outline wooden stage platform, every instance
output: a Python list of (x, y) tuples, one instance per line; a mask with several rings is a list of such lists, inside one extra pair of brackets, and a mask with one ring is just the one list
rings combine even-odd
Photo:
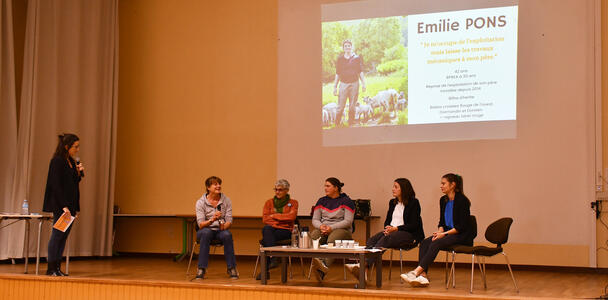
[[(444, 269), (438, 266), (431, 269), (430, 276), (431, 285), (427, 288), (412, 288), (400, 283), (398, 262), (393, 264), (393, 277), (388, 281), (388, 265), (385, 263), (383, 287), (379, 290), (371, 283), (366, 290), (354, 290), (355, 280), (349, 273), (344, 281), (341, 264), (336, 261), (324, 282), (319, 284), (314, 278), (306, 279), (302, 274), (299, 261), (293, 266), (294, 277), (284, 285), (280, 284), (279, 269), (272, 270), (269, 285), (263, 286), (251, 276), (255, 260), (250, 257), (237, 257), (240, 279), (232, 280), (227, 277), (223, 256), (212, 256), (207, 278), (203, 280), (194, 279), (194, 270), (190, 276), (186, 276), (187, 261), (175, 262), (168, 256), (138, 256), (130, 255), (110, 258), (82, 258), (70, 261), (70, 276), (61, 278), (23, 274), (23, 264), (13, 265), (5, 261), (0, 264), (0, 299), (60, 299), (96, 299), (237, 299), (241, 300), (258, 299), (369, 299), (481, 299), (554, 298), (596, 298), (605, 293), (604, 289), (608, 282), (608, 273), (586, 269), (571, 269), (552, 271), (546, 269), (534, 270), (518, 268), (513, 269), (521, 292), (516, 293), (505, 265), (489, 266), (487, 272), (487, 290), (483, 290), (483, 284), (478, 268), (475, 274), (474, 294), (469, 293), (470, 266), (458, 265), (456, 272), (456, 288), (444, 289)], [(414, 267), (414, 262), (407, 262), (406, 271)], [(46, 270), (46, 264), (41, 264), (41, 271)], [(307, 272), (309, 260), (305, 264)]]

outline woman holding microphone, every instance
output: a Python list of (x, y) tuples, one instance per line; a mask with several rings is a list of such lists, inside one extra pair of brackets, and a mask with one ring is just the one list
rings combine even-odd
[[(43, 207), (43, 211), (53, 213), (53, 219), (55, 224), (64, 212), (69, 216), (76, 216), (80, 209), (79, 202), (80, 195), (79, 190), (79, 183), (84, 174), (84, 166), (76, 160), (76, 156), (79, 151), (79, 138), (73, 134), (67, 133), (59, 136), (59, 141), (56, 150), (50, 162), (44, 199)], [(71, 225), (65, 232), (53, 228), (48, 247), (48, 265), (46, 274), (52, 276), (68, 276), (60, 270), (60, 266), (67, 239), (72, 227)]]

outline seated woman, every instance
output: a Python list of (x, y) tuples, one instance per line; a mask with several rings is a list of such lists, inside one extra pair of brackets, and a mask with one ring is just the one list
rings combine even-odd
[(440, 220), (438, 226), (438, 231), (434, 232), (431, 236), (422, 241), (419, 251), (419, 261), (418, 265), (414, 270), (404, 274), (401, 274), (401, 278), (413, 286), (429, 286), (428, 274), (428, 266), (433, 262), (440, 250), (448, 246), (459, 244), (472, 245), (476, 234), (470, 223), (470, 202), (463, 192), (463, 181), (462, 177), (456, 174), (449, 173), (443, 176), (441, 180), (441, 190), (445, 195), (440, 198)]
[[(276, 241), (290, 239), (291, 235), (297, 215), (298, 207), (298, 203), (295, 199), (291, 199), (289, 193), (290, 185), (288, 181), (284, 179), (280, 179), (275, 184), (275, 196), (265, 202), (263, 209), (263, 221), (265, 225), (262, 230), (262, 246), (269, 247), (275, 246)], [(278, 262), (277, 258), (271, 258), (268, 269), (278, 266)], [(260, 281), (261, 273), (255, 278)]]
[[(393, 182), (392, 193), (394, 198), (389, 201), (389, 206), (386, 218), (384, 224), (384, 230), (370, 237), (366, 244), (366, 248), (399, 248), (411, 244), (419, 243), (424, 238), (424, 234), (421, 216), (420, 217), (421, 209), (420, 204), (418, 200), (415, 196), (415, 192), (409, 180), (405, 178), (398, 178)], [(346, 266), (355, 277), (358, 278), (360, 265), (358, 264), (347, 264)], [(370, 266), (377, 262), (373, 260), (367, 260), (368, 266)]]
[(198, 227), (201, 228), (197, 232), (197, 238), (200, 242), (200, 247), (198, 263), (198, 269), (196, 278), (203, 279), (206, 273), (209, 257), (210, 242), (215, 239), (220, 240), (224, 247), (224, 254), (227, 266), (227, 273), (231, 278), (236, 279), (239, 277), (237, 269), (232, 236), (229, 230), (233, 220), (231, 200), (225, 194), (221, 193), (221, 188), (222, 180), (214, 175), (205, 180), (206, 193), (196, 202), (196, 214)]
[[(352, 224), (354, 217), (355, 207), (353, 202), (342, 190), (343, 183), (336, 178), (331, 177), (326, 179), (324, 187), (326, 196), (319, 199), (315, 205), (312, 220), (312, 224), (315, 229), (310, 234), (312, 239), (320, 239), (320, 244), (332, 243), (336, 240), (348, 240), (352, 239)], [(313, 261), (316, 271), (314, 273), (318, 281), (322, 281), (328, 271), (333, 259), (326, 259), (322, 260), (314, 257)]]

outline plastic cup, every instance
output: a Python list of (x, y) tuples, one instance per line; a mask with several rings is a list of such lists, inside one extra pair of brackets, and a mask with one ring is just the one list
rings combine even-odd
[(319, 245), (320, 239), (315, 239), (317, 240), (312, 240), (313, 248), (313, 249), (317, 250), (315, 249), (319, 249)]

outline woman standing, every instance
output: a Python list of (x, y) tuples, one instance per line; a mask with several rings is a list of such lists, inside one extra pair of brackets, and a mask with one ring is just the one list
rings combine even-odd
[[(79, 183), (83, 175), (84, 168), (82, 164), (76, 161), (75, 157), (79, 151), (79, 139), (76, 135), (67, 133), (59, 136), (59, 141), (54, 154), (50, 162), (45, 193), (43, 207), (43, 211), (53, 213), (54, 224), (56, 223), (60, 216), (64, 213), (75, 217), (80, 210), (79, 201)], [(47, 275), (56, 276), (68, 276), (60, 270), (60, 266), (67, 239), (72, 227), (71, 226), (64, 232), (53, 228), (48, 247), (48, 259)]]
[[(410, 244), (415, 244), (421, 241), (424, 237), (424, 233), (422, 224), (420, 203), (415, 196), (415, 192), (409, 180), (405, 178), (398, 178), (393, 182), (392, 193), (394, 198), (389, 201), (389, 206), (384, 224), (384, 230), (369, 238), (366, 244), (366, 248), (370, 249), (375, 248), (400, 248)], [(346, 267), (358, 279), (360, 265), (358, 264), (347, 264)], [(375, 261), (371, 259), (367, 261), (369, 266), (373, 265)]]
[(441, 249), (456, 244), (472, 245), (476, 234), (470, 223), (470, 202), (463, 192), (463, 180), (461, 176), (453, 173), (448, 173), (441, 178), (441, 190), (445, 195), (440, 198), (440, 220), (438, 226), (438, 230), (429, 237), (422, 241), (419, 251), (419, 264), (414, 270), (405, 274), (401, 274), (401, 278), (413, 286), (428, 286), (429, 282), (427, 274), (429, 265), (432, 263)]
[[(352, 223), (354, 219), (355, 207), (353, 202), (346, 194), (342, 192), (343, 183), (336, 178), (332, 177), (326, 179), (324, 186), (326, 196), (319, 199), (315, 205), (312, 220), (312, 224), (315, 228), (311, 233), (311, 239), (320, 239), (320, 244), (332, 243), (336, 240), (348, 240), (352, 239)], [(316, 270), (314, 273), (318, 281), (322, 281), (328, 271), (333, 259), (328, 259), (322, 260), (317, 258), (313, 258), (313, 263)]]

